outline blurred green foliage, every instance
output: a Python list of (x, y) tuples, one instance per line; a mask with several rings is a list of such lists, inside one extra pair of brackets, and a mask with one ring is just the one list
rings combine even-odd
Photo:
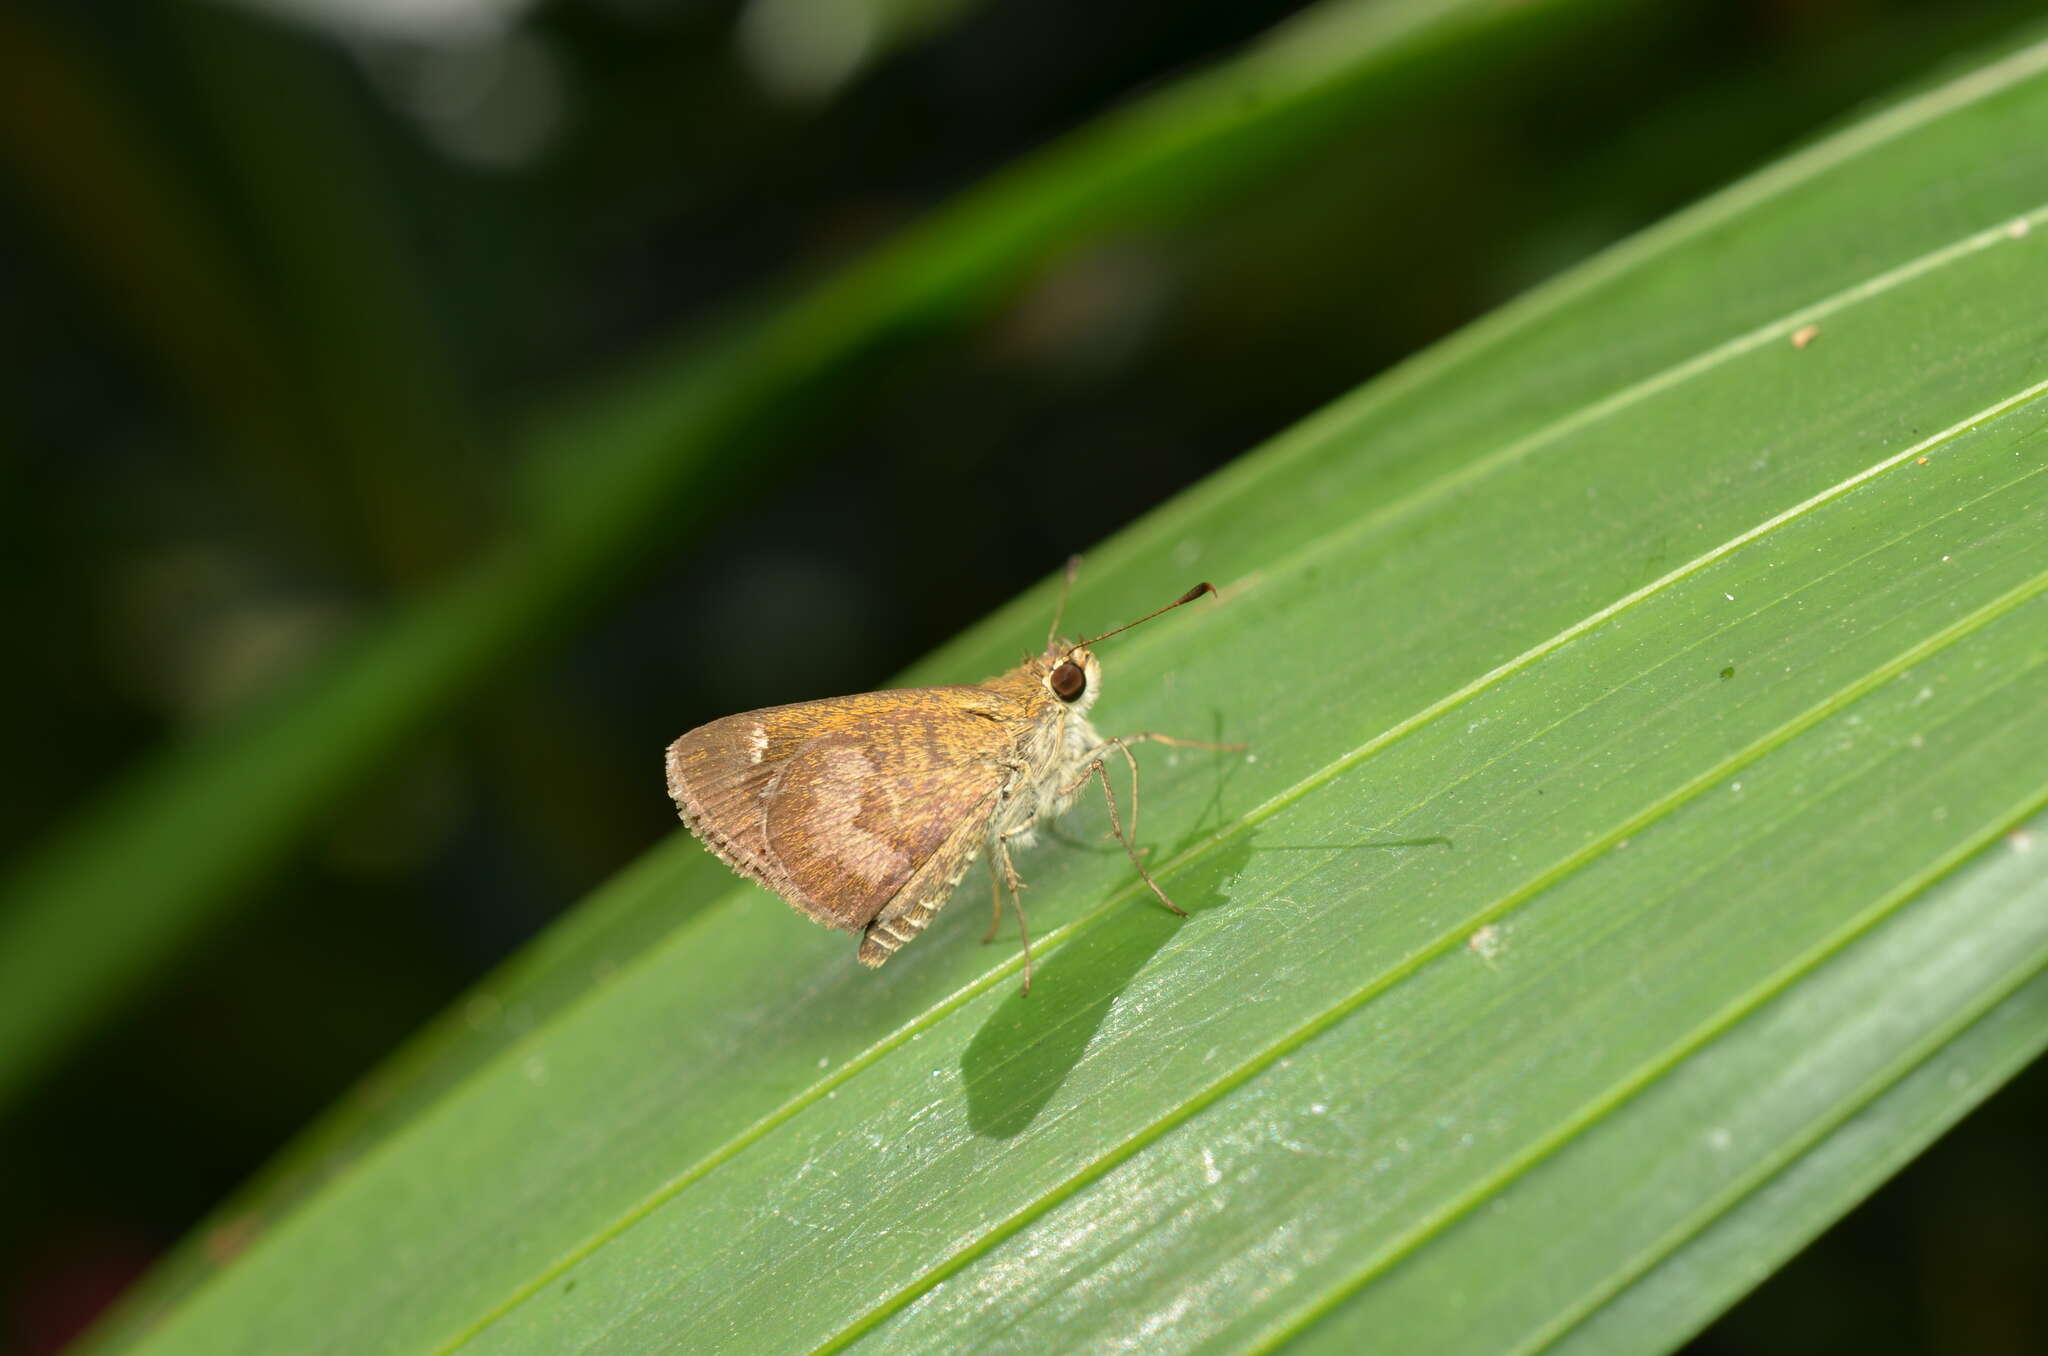
[[(853, 37), (791, 22), (791, 4), (616, 4), (425, 6), (400, 29), (317, 5), (19, 5), (0, 17), (0, 291), (10, 298), (4, 411), (8, 607), (21, 637), (4, 679), (20, 720), (1, 825), (19, 901), (0, 935), (99, 960), (61, 1026), (25, 1029), (0, 1154), (38, 1167), (0, 1184), (7, 1340), (45, 1350), (369, 1065), (559, 910), (672, 828), (651, 757), (674, 733), (725, 710), (871, 685), (1166, 495), (1476, 315), (2029, 17), (2026, 3), (1549, 4), (1368, 100), (1303, 99), (1286, 120), (1261, 121), (1253, 87), (1230, 136), (1028, 239), (947, 232), (946, 204), (983, 202), (1004, 223), (1035, 202), (1028, 160), (979, 200), (963, 194), (1076, 128), (1112, 171), (1131, 145), (1085, 138), (1148, 92), (1174, 96), (1301, 5), (880, 3)], [(1983, 1278), (2040, 1231), (2011, 1211), (2014, 1181), (2041, 1183), (2008, 1128), (2042, 1098), (2037, 1075), (1980, 1143), (1919, 1164), (1824, 1255), (1866, 1296), (1813, 1343), (1861, 1345), (1964, 1325)], [(1757, 1332), (1814, 1331), (1795, 1267), (1703, 1341), (1712, 1349), (1770, 1349)], [(36, 883), (86, 874), (122, 905), (102, 919), (34, 910)], [(932, 276), (920, 245), (959, 250), (953, 280), (924, 299), (899, 295), (898, 278)], [(108, 855), (103, 832), (155, 798), (177, 807)], [(225, 767), (217, 801), (183, 797), (193, 766)], [(158, 884), (193, 904), (159, 929)], [(294, 739), (315, 751), (288, 777), (275, 754)], [(1374, 23), (1431, 6), (1358, 7)]]

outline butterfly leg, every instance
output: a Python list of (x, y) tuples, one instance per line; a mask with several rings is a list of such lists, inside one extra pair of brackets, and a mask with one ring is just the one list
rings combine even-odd
[[(1139, 768), (1129, 746), (1139, 742), (1154, 742), (1176, 747), (1186, 747), (1220, 751), (1243, 751), (1247, 746), (1241, 743), (1218, 743), (1186, 739), (1155, 732), (1140, 732), (1107, 739), (1086, 755), (1090, 759), (1098, 758), (1112, 748), (1122, 753), (1131, 770), (1131, 839), (1135, 838), (1139, 822)], [(1090, 774), (1085, 773), (1069, 790), (1074, 789), (1087, 780)]]
[(1171, 736), (1157, 732), (1140, 732), (1132, 734), (1123, 735), (1104, 741), (1103, 749), (1112, 744), (1150, 742), (1179, 747), (1185, 747), (1216, 751), (1245, 751), (1249, 746), (1244, 743), (1224, 743), (1195, 740)]
[(1130, 774), (1130, 794), (1131, 798), (1129, 839), (1135, 843), (1139, 825), (1140, 785), (1140, 769), (1126, 739), (1120, 737), (1107, 742), (1103, 748), (1113, 747), (1122, 755), (1127, 764)]
[[(1000, 856), (1002, 873), (1009, 886), (1011, 901), (1019, 929), (1023, 961), (1022, 996), (1028, 996), (1031, 988), (1032, 972), (1032, 959), (1028, 931), (1020, 895), (1023, 885), (1016, 872), (1007, 845), (1007, 835), (999, 834), (993, 840), (990, 851), (992, 864), (992, 881), (994, 881), (994, 859)], [(998, 900), (998, 920), (1000, 907)]]
[(1091, 778), (1099, 780), (1103, 790), (1114, 833), (1125, 848), (1128, 856), (1146, 884), (1165, 907), (1174, 914), (1184, 917), (1189, 916), (1171, 900), (1151, 876), (1129, 836), (1124, 831), (1105, 764), (1100, 756), (1091, 760), (1085, 773), (1067, 788), (1063, 788), (1062, 794), (1069, 794)]
[(1105, 742), (1097, 752), (1112, 745), (1125, 745), (1143, 742), (1157, 743), (1175, 747), (1186, 747), (1213, 751), (1240, 752), (1249, 748), (1244, 742), (1224, 743), (1194, 740), (1149, 731), (1118, 736)]
[(990, 928), (982, 940), (984, 945), (994, 940), (999, 929), (1002, 912), (1001, 878), (997, 875), (996, 850), (992, 845), (985, 856), (991, 885), (992, 915)]

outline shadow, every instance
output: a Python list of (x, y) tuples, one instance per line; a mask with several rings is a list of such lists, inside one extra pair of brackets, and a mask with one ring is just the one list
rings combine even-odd
[[(970, 1127), (978, 1136), (1001, 1139), (1011, 1138), (1030, 1126), (1070, 1075), (1100, 1029), (1116, 999), (1159, 950), (1188, 920), (1165, 911), (1148, 891), (1060, 948), (1036, 968), (1030, 997), (1014, 989), (971, 1040), (960, 1058)], [(1177, 904), (1193, 917), (1227, 902), (1227, 891), (1252, 858), (1254, 833), (1246, 830), (1176, 873), (1166, 886)], [(1192, 835), (1182, 848), (1192, 845), (1200, 835)]]
[[(1036, 1119), (1071, 1074), (1100, 1031), (1117, 998), (1188, 919), (1174, 916), (1144, 892), (1069, 942), (1036, 967), (1030, 996), (1014, 990), (975, 1034), (960, 1058), (970, 1128), (979, 1136), (1002, 1139), (1016, 1136)], [(1253, 857), (1262, 853), (1441, 847), (1452, 851), (1452, 839), (1439, 835), (1323, 843), (1256, 845), (1256, 827), (1240, 830), (1161, 882), (1190, 919), (1225, 903)], [(1224, 812), (1224, 790), (1246, 764), (1232, 757), (1219, 764), (1211, 792), (1196, 827), (1160, 858), (1168, 861), (1212, 838), (1232, 817)], [(1081, 842), (1059, 833), (1061, 840), (1080, 850), (1122, 853), (1116, 843)]]
[[(1147, 892), (1057, 950), (1035, 970), (1031, 995), (1014, 990), (975, 1034), (960, 1058), (970, 1126), (976, 1134), (992, 1138), (1012, 1138), (1033, 1122), (1070, 1075), (1097, 1034), (1115, 1000), (1158, 951), (1188, 920), (1159, 907)], [(1222, 904), (1252, 855), (1255, 832), (1246, 830), (1175, 873), (1163, 884), (1190, 919)], [(1215, 835), (1228, 820), (1223, 808), (1225, 789), (1246, 765), (1237, 757), (1225, 757), (1217, 763), (1210, 793), (1193, 829), (1158, 860), (1170, 860)], [(1121, 846), (1098, 842), (1074, 846), (1121, 852)], [(1220, 712), (1211, 716), (1220, 729)]]

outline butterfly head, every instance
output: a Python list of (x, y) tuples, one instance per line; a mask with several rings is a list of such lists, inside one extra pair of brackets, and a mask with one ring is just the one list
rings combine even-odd
[(1099, 693), (1102, 667), (1093, 652), (1085, 647), (1055, 641), (1041, 658), (1042, 682), (1045, 689), (1060, 705), (1084, 714), (1093, 704)]
[[(1063, 587), (1059, 610), (1055, 615), (1046, 651), (1033, 664), (1045, 689), (1060, 707), (1084, 715), (1099, 694), (1101, 668), (1090, 647), (1099, 641), (1120, 633), (1215, 590), (1212, 585), (1204, 582), (1191, 589), (1175, 601), (1131, 622), (1078, 642), (1069, 642), (1058, 638), (1059, 621), (1065, 609), (1066, 592)], [(1078, 562), (1078, 556), (1068, 561), (1066, 582), (1070, 587)]]

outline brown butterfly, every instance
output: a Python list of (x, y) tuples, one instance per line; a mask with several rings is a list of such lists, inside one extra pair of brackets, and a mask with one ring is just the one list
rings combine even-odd
[[(1031, 844), (1039, 825), (1063, 812), (1091, 777), (1101, 783), (1115, 834), (1150, 889), (1169, 910), (1184, 915), (1151, 878), (1121, 821), (1103, 759), (1119, 752), (1131, 767), (1133, 833), (1136, 829), (1138, 768), (1129, 746), (1145, 741), (1205, 748), (1233, 748), (1149, 732), (1102, 739), (1086, 718), (1100, 691), (1101, 667), (1090, 645), (1216, 590), (1203, 582), (1166, 607), (1084, 642), (1061, 640), (1057, 612), (1044, 652), (981, 684), (893, 690), (767, 708), (722, 718), (688, 732), (669, 746), (666, 759), (668, 789), (687, 827), (735, 871), (762, 884), (820, 923), (862, 933), (859, 962), (876, 968), (928, 926), (979, 852), (986, 851), (994, 899), (993, 938), (1007, 885), (1024, 949), (1024, 992), (1029, 993), (1032, 960), (1011, 852)], [(1066, 582), (1070, 588), (1077, 559), (1068, 563)]]

